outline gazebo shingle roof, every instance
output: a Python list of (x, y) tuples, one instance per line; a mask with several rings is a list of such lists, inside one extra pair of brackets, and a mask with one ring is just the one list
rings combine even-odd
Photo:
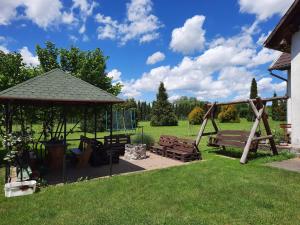
[(42, 75), (33, 78), (15, 86), (0, 92), (0, 102), (13, 100), (18, 101), (44, 102), (61, 103), (97, 104), (102, 103), (120, 103), (124, 101), (121, 99), (93, 85), (71, 75), (65, 72), (60, 69), (54, 69)]

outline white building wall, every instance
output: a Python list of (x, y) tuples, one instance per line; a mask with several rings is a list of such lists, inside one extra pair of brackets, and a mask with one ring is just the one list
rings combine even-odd
[(291, 106), (292, 110), (291, 114), (292, 134), (292, 144), (293, 148), (298, 149), (300, 149), (300, 32), (298, 32), (293, 35), (292, 42), (292, 47), (291, 54), (292, 58), (291, 67), (291, 99), (292, 97)]
[(287, 93), (286, 93), (289, 98), (287, 101), (287, 123), (290, 124), (292, 123), (292, 107), (291, 92), (291, 72), (292, 71), (288, 70), (288, 76), (287, 89)]

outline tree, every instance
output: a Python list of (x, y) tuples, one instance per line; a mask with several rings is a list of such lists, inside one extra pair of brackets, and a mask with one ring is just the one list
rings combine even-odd
[(163, 83), (161, 82), (159, 87), (156, 101), (153, 104), (151, 116), (151, 126), (176, 126), (178, 125), (178, 121), (171, 104), (168, 100), (168, 96), (165, 88)]
[[(258, 97), (257, 83), (255, 78), (253, 78), (251, 83), (250, 94), (250, 99), (254, 99)], [(249, 111), (247, 119), (248, 121), (252, 121), (254, 120), (254, 116), (251, 106), (249, 106)]]
[[(272, 103), (272, 108), (271, 106), (272, 114), (272, 119), (275, 121), (285, 121), (287, 116), (287, 104), (285, 100), (273, 100)], [(275, 91), (273, 97), (277, 97), (277, 95)]]
[(36, 52), (38, 56), (40, 63), (41, 67), (45, 73), (51, 70), (56, 68), (60, 68), (58, 61), (59, 51), (58, 47), (57, 49), (54, 43), (48, 41), (48, 42), (45, 43), (46, 47), (44, 48), (43, 48), (38, 45), (36, 47)]
[(196, 125), (200, 125), (203, 121), (204, 111), (201, 107), (198, 106), (196, 107), (189, 113), (188, 118), (190, 124)]
[(221, 123), (232, 122), (240, 122), (239, 114), (237, 108), (233, 105), (226, 105), (221, 107), (221, 111), (218, 115), (218, 118)]
[(112, 84), (112, 78), (108, 77), (106, 71), (106, 62), (108, 57), (104, 56), (103, 52), (98, 48), (92, 51), (83, 51), (73, 46), (69, 49), (61, 48), (60, 49), (56, 48), (55, 44), (51, 42), (46, 42), (45, 47), (43, 48), (37, 44), (36, 50), (40, 63), (42, 70), (46, 72), (56, 68), (60, 68), (65, 71), (70, 73), (75, 76), (112, 94), (117, 95), (121, 92), (122, 85), (120, 83)]
[(27, 67), (23, 62), (23, 59), (20, 53), (13, 52), (11, 53), (5, 53), (2, 51), (0, 51), (0, 91), (4, 90), (11, 87), (23, 82), (33, 77), (38, 75), (40, 72), (38, 68)]
[(193, 97), (188, 97), (184, 96), (175, 101), (173, 105), (176, 116), (181, 119), (187, 119), (188, 116), (191, 111), (197, 106), (202, 107), (204, 106), (204, 103), (200, 101)]
[(257, 83), (255, 78), (253, 78), (251, 84), (250, 95), (250, 99), (254, 99), (258, 97)]
[[(272, 103), (272, 119), (275, 121), (279, 120), (278, 119), (278, 111), (279, 107), (278, 100), (273, 100)], [(275, 91), (273, 97), (277, 97), (277, 95)]]

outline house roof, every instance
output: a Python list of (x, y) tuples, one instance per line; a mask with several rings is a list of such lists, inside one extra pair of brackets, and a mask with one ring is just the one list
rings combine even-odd
[(12, 87), (0, 92), (0, 102), (5, 102), (9, 101), (22, 102), (47, 103), (58, 104), (56, 103), (69, 104), (102, 104), (109, 103), (107, 104), (120, 103), (124, 101), (111, 94), (93, 85), (71, 75), (65, 72), (60, 69), (54, 69), (42, 75), (38, 76)]
[(277, 50), (288, 53), (291, 53), (291, 41), (293, 34), (299, 31), (300, 21), (300, 0), (295, 0), (291, 7), (290, 7), (286, 13), (281, 19), (277, 26), (276, 27), (269, 36), (265, 43), (264, 42), (265, 47), (272, 49)]
[(291, 55), (288, 53), (282, 53), (278, 59), (274, 61), (274, 63), (269, 67), (269, 71), (274, 70), (286, 70), (290, 69), (291, 65)]

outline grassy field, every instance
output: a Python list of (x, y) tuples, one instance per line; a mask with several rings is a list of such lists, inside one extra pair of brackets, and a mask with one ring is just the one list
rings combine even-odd
[[(266, 162), (285, 159), (291, 157), (286, 152), (274, 157), (262, 152), (257, 156), (251, 155), (252, 160), (246, 165), (240, 165), (239, 160), (221, 157), (215, 150), (206, 146), (207, 138), (201, 142), (200, 147), (204, 160), (202, 161), (178, 167), (124, 176), (116, 176), (111, 178), (94, 180), (44, 188), (34, 195), (9, 199), (4, 197), (3, 188), (0, 189), (0, 224), (135, 224), (272, 224), (299, 224), (300, 218), (300, 174), (281, 170), (265, 166)], [(145, 133), (152, 136), (157, 140), (161, 134), (175, 135), (194, 139), (199, 127), (189, 128), (186, 121), (181, 121), (178, 127), (167, 127), (153, 128), (147, 123), (140, 123), (144, 128)], [(252, 124), (242, 120), (240, 124), (220, 124), (221, 129), (240, 129), (249, 130)], [(4, 171), (2, 167), (0, 171), (0, 183), (2, 187)], [(229, 151), (230, 154), (239, 157), (242, 153), (235, 151)], [(271, 122), (272, 129), (278, 128), (279, 123)], [(100, 137), (105, 133), (99, 133)], [(73, 133), (74, 137), (79, 135)]]

